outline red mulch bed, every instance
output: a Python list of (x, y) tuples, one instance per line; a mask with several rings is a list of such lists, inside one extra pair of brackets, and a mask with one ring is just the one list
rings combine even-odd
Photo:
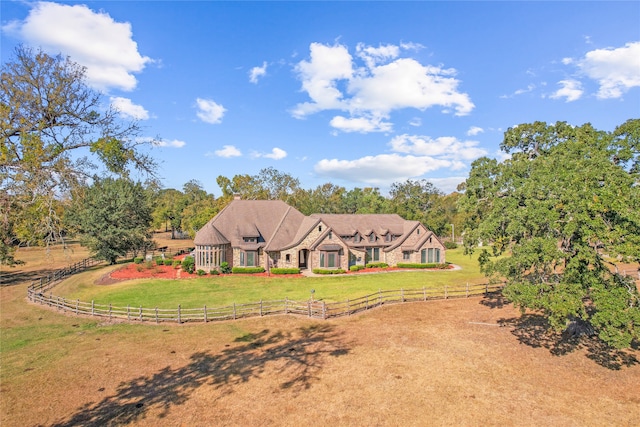
[(192, 276), (175, 268), (172, 266), (153, 266), (148, 268), (143, 264), (130, 263), (121, 268), (110, 273), (109, 278), (119, 280), (128, 280), (146, 278), (153, 278), (174, 279), (178, 279), (178, 272), (180, 272), (180, 276)]

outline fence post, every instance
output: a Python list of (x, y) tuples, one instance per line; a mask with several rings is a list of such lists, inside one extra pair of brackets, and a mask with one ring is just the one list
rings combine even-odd
[(181, 323), (181, 306), (179, 303), (178, 308), (178, 319), (177, 317), (178, 323)]
[(261, 298), (260, 303), (260, 315), (262, 318), (263, 314), (263, 301)]
[(381, 293), (381, 289), (379, 287), (378, 296), (378, 305), (382, 305)]
[(156, 324), (160, 323), (159, 322), (158, 312), (158, 308), (156, 305), (155, 310), (155, 316)]
[(112, 305), (110, 302), (109, 307), (109, 320), (113, 319), (112, 318)]
[(77, 298), (76, 307), (76, 315), (78, 315), (79, 311), (79, 304), (80, 300), (78, 299)]
[(326, 302), (324, 301), (322, 301), (323, 313), (323, 320), (326, 320), (327, 319), (326, 310)]
[(311, 302), (309, 301), (307, 302), (308, 308), (308, 317), (311, 317)]
[(66, 310), (66, 309), (65, 305), (66, 301), (64, 297), (62, 297), (62, 305), (61, 307), (63, 312), (67, 311)]
[(426, 293), (426, 289), (423, 285), (423, 300), (425, 301), (427, 300)]
[(485, 284), (485, 295), (489, 294), (488, 293), (488, 284), (489, 283)]
[(288, 314), (288, 299), (289, 298), (285, 297), (284, 306), (284, 313), (287, 314)]
[(204, 307), (204, 323), (207, 323), (207, 308), (205, 304)]
[(369, 309), (368, 304), (368, 296), (367, 294), (365, 301), (365, 309), (367, 310)]
[(233, 319), (236, 320), (236, 304), (234, 301), (233, 306)]
[(128, 303), (127, 308), (127, 320), (130, 321), (130, 307)]
[(466, 296), (468, 299), (469, 295), (469, 284), (467, 281), (466, 286)]
[(402, 287), (401, 290), (401, 302), (404, 303), (405, 301), (404, 295), (404, 291)]
[(444, 288), (444, 297), (446, 300), (448, 296), (447, 291), (447, 286), (445, 283)]
[(91, 303), (91, 315), (94, 316), (95, 312), (95, 307), (94, 300), (92, 300)]
[(141, 322), (143, 321), (142, 306), (141, 304), (139, 307), (139, 321)]

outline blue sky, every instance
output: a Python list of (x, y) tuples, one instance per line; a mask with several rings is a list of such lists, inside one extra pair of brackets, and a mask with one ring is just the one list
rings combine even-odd
[(640, 2), (279, 2), (137, 1), (38, 2), (1, 1), (1, 62), (9, 60), (17, 44), (40, 47), (53, 54), (61, 53), (87, 67), (88, 83), (104, 94), (104, 102), (116, 105), (124, 118), (137, 118), (144, 128), (144, 137), (160, 137), (160, 143), (150, 151), (159, 162), (164, 186), (179, 189), (190, 179), (199, 180), (207, 191), (220, 196), (215, 177), (257, 173), (269, 166), (298, 178), (305, 189), (327, 182), (346, 187), (379, 187), (385, 194), (392, 182), (427, 178), (447, 194), (468, 176), (472, 160), (484, 156), (500, 158), (499, 145), (505, 130), (520, 123), (566, 121), (577, 126), (590, 121), (596, 128), (609, 131), (630, 118), (640, 118)]

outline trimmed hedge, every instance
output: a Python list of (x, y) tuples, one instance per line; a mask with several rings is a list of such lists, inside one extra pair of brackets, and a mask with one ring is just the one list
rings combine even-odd
[(142, 264), (142, 263), (144, 260), (144, 258), (142, 257), (135, 257), (133, 260), (134, 263), (137, 264)]
[(366, 264), (366, 268), (387, 268), (390, 266), (386, 263), (382, 262), (372, 262)]
[(354, 265), (350, 266), (350, 272), (356, 272), (365, 269), (365, 266), (361, 265)]
[(196, 273), (198, 276), (202, 276), (206, 274), (206, 272), (202, 269), (198, 269), (196, 272)]
[(315, 274), (325, 275), (342, 274), (346, 273), (346, 271), (342, 269), (330, 269), (332, 270), (326, 269), (314, 269), (311, 271)]
[(273, 268), (269, 271), (273, 274), (279, 275), (294, 274), (300, 274), (300, 269), (298, 268)]
[(232, 269), (232, 273), (241, 274), (254, 274), (261, 273), (265, 272), (265, 271), (264, 267), (233, 267)]
[(168, 259), (164, 259), (164, 264), (165, 266), (169, 266), (173, 265), (173, 261), (174, 260), (166, 258)]
[(416, 263), (398, 263), (397, 266), (399, 268), (423, 269), (444, 269), (448, 268), (448, 264), (444, 263), (428, 263), (424, 264)]

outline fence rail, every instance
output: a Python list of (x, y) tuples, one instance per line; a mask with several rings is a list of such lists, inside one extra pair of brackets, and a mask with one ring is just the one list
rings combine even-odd
[(484, 294), (501, 289), (501, 284), (463, 285), (459, 286), (425, 287), (418, 289), (380, 290), (376, 293), (340, 302), (326, 302), (322, 300), (297, 301), (286, 298), (279, 300), (271, 300), (217, 307), (183, 308), (179, 305), (175, 308), (151, 308), (131, 306), (123, 307), (70, 299), (55, 295), (51, 291), (60, 281), (71, 275), (79, 273), (102, 262), (92, 259), (86, 259), (73, 265), (55, 272), (34, 282), (28, 287), (27, 296), (30, 301), (70, 314), (143, 322), (175, 322), (179, 323), (190, 322), (205, 322), (277, 315), (297, 315), (320, 319), (327, 319), (351, 315), (384, 305), (436, 299), (458, 298)]

